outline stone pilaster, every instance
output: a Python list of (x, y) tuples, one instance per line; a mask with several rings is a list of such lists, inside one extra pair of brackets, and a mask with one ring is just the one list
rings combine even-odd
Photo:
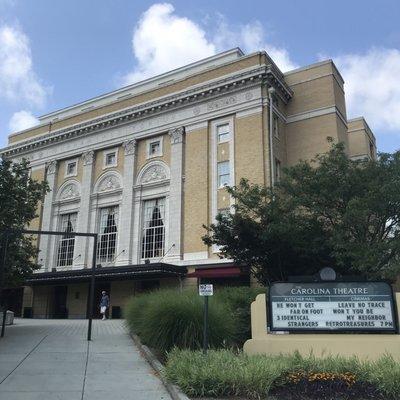
[(165, 247), (165, 259), (169, 261), (180, 260), (182, 257), (182, 217), (183, 177), (183, 164), (184, 136), (185, 132), (184, 127), (178, 127), (169, 131), (171, 142), (170, 182), (169, 211), (169, 229), (168, 242)]
[[(57, 161), (54, 160), (46, 163), (46, 179), (48, 183), (50, 190), (46, 195), (44, 201), (43, 205), (42, 218), (41, 230), (51, 230), (52, 218), (52, 213), (53, 203), (56, 193), (56, 179)], [(39, 242), (39, 253), (38, 258), (39, 262), (42, 266), (41, 271), (50, 271), (53, 266), (52, 264), (52, 260), (50, 260), (50, 248), (52, 241), (52, 237), (49, 235), (41, 235)]]
[(115, 265), (127, 265), (132, 263), (133, 231), (133, 219), (135, 218), (133, 200), (134, 191), (133, 186), (136, 173), (135, 169), (136, 149), (136, 140), (132, 139), (123, 143), (124, 151), (123, 191), (119, 220), (120, 222), (118, 237)]
[[(82, 156), (82, 170), (81, 195), (79, 213), (78, 212), (76, 231), (79, 232), (88, 233), (90, 228), (90, 204), (93, 187), (93, 175), (94, 153), (93, 151), (86, 151)], [(91, 254), (88, 254), (89, 246), (91, 247), (89, 242), (94, 240), (92, 238), (80, 237), (75, 238), (74, 256), (73, 269), (80, 269), (88, 267), (91, 267), (92, 258)]]

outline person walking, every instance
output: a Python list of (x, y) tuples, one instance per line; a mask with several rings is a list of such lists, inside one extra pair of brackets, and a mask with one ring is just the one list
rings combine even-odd
[(107, 291), (102, 291), (102, 296), (100, 302), (100, 313), (103, 315), (102, 320), (106, 320), (107, 319), (106, 316), (107, 309), (109, 308), (109, 297), (106, 292)]

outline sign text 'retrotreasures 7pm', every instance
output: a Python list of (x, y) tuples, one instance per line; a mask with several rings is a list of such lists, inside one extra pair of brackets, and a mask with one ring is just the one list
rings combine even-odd
[(393, 296), (390, 285), (384, 282), (319, 282), (317, 283), (275, 283), (271, 285), (269, 295), (270, 318), (271, 330), (276, 331), (310, 331), (314, 330), (329, 331), (389, 331), (396, 332)]

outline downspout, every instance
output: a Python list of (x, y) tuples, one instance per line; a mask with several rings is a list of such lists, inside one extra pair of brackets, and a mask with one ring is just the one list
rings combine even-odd
[(274, 185), (274, 165), (273, 144), (273, 101), (272, 97), (275, 92), (275, 89), (271, 86), (268, 90), (269, 106), (269, 136), (270, 158), (270, 175), (271, 189)]

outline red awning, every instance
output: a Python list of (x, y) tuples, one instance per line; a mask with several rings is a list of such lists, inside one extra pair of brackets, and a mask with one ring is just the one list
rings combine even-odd
[(214, 267), (216, 268), (211, 268), (197, 269), (193, 272), (186, 275), (187, 277), (206, 278), (210, 278), (233, 277), (237, 277), (241, 275), (242, 275), (241, 269), (238, 267)]

